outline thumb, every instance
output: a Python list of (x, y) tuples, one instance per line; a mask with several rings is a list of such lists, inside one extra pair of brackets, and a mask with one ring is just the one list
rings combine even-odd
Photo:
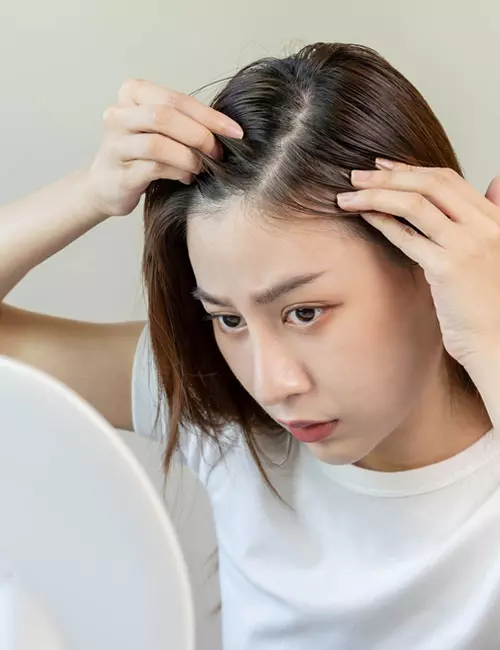
[(486, 198), (493, 202), (495, 204), (500, 207), (500, 175), (497, 175), (491, 182), (488, 187), (486, 194)]

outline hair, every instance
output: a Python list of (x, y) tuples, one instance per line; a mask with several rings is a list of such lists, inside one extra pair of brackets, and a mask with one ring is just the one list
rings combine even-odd
[[(418, 166), (450, 168), (463, 175), (457, 157), (439, 121), (419, 91), (377, 52), (360, 44), (316, 43), (284, 58), (264, 58), (242, 68), (218, 93), (210, 105), (239, 123), (246, 134), (242, 140), (216, 136), (222, 147), (222, 159), (215, 161), (201, 153), (203, 169), (190, 186), (171, 180), (155, 180), (146, 191), (143, 271), (147, 294), (151, 342), (160, 384), (158, 415), (165, 400), (168, 407), (168, 433), (163, 465), (167, 474), (184, 426), (193, 427), (201, 437), (221, 447), (227, 425), (237, 425), (262, 476), (272, 489), (263, 465), (263, 440), (268, 439), (282, 440), (289, 435), (274, 422), (238, 382), (218, 349), (211, 324), (203, 321), (204, 308), (191, 296), (196, 284), (188, 256), (186, 240), (187, 221), (190, 216), (221, 208), (235, 195), (270, 218), (287, 218), (316, 215), (321, 218), (343, 216), (335, 198), (338, 192), (351, 190), (350, 170), (374, 168), (375, 157), (383, 157)], [(413, 268), (415, 264), (364, 220), (344, 219), (347, 228), (383, 247), (396, 263)], [(449, 357), (450, 369), (459, 386), (470, 393), (476, 390), (463, 368)]]

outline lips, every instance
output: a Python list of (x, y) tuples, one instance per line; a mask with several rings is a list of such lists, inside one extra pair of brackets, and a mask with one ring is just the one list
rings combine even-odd
[(316, 421), (292, 421), (288, 422), (280, 421), (290, 432), (294, 437), (303, 442), (308, 443), (318, 442), (331, 436), (337, 426), (338, 420), (333, 420), (320, 422)]

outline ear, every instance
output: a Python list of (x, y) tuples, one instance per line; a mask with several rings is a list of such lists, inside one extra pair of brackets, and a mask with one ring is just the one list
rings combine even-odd
[(500, 207), (500, 175), (497, 175), (491, 182), (486, 193), (486, 197), (495, 204)]

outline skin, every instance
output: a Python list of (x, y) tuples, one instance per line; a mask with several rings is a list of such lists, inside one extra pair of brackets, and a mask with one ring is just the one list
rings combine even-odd
[[(272, 222), (249, 212), (241, 201), (234, 200), (216, 214), (192, 216), (188, 224), (189, 255), (206, 312), (214, 316), (214, 334), (220, 350), (239, 382), (274, 420), (340, 420), (334, 435), (325, 441), (307, 444), (319, 459), (330, 464), (353, 463), (375, 470), (392, 471), (424, 466), (456, 454), (483, 435), (492, 426), (483, 408), (466, 399), (450, 401), (450, 388), (444, 370), (444, 347), (429, 286), (421, 270), (411, 273), (389, 261), (381, 249), (344, 231), (338, 220), (323, 221), (309, 220)], [(322, 274), (315, 279), (264, 304), (257, 303), (254, 296), (292, 277), (305, 274)]]

